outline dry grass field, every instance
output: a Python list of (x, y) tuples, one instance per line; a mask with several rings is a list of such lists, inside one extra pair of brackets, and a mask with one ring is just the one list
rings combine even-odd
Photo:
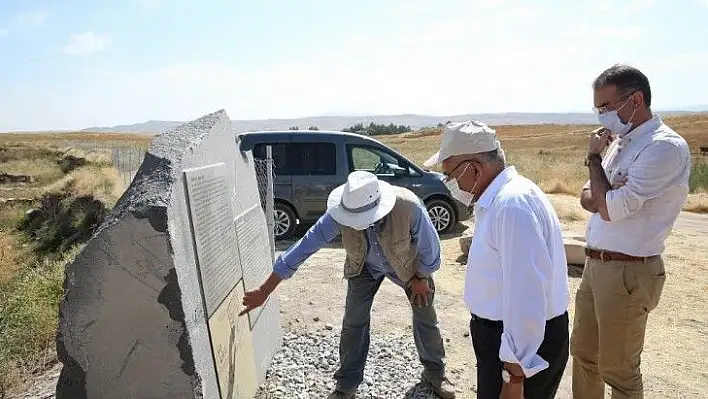
[(0, 399), (20, 385), (54, 358), (52, 352), (56, 333), (57, 307), (63, 293), (64, 265), (89, 237), (109, 209), (126, 188), (113, 164), (112, 150), (95, 143), (82, 149), (70, 145), (60, 136), (52, 136), (50, 141), (40, 135), (38, 141), (29, 135), (0, 135), (0, 172), (5, 180), (0, 183)]

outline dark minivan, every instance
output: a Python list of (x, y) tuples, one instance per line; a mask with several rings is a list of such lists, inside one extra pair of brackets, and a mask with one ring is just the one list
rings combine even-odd
[(345, 183), (350, 172), (357, 170), (365, 170), (394, 185), (408, 188), (423, 200), (433, 223), (440, 234), (448, 232), (458, 221), (468, 219), (471, 214), (470, 209), (458, 201), (454, 200), (444, 183), (442, 174), (424, 170), (391, 148), (372, 138), (358, 134), (335, 131), (308, 131), (289, 130), (238, 133), (240, 151), (251, 151), (256, 159), (266, 159), (266, 146), (271, 146), (274, 163), (274, 198), (275, 236), (276, 240), (290, 237), (299, 222), (310, 223), (315, 221), (325, 213), (328, 195), (334, 188)]

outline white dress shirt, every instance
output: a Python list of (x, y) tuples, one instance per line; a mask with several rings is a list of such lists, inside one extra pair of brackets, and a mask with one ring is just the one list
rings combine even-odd
[(538, 186), (518, 173), (513, 166), (509, 166), (495, 178), (474, 205), (475, 223), (473, 237), (468, 257), (465, 281), (464, 300), (471, 313), (483, 318), (504, 321), (499, 355), (502, 362), (519, 363), (528, 378), (548, 367), (548, 362), (536, 354), (544, 338), (546, 321), (567, 312), (570, 298), (566, 258), (560, 222), (550, 201)]
[(621, 139), (615, 140), (608, 149), (602, 164), (611, 185), (622, 177), (627, 177), (627, 183), (618, 189), (607, 191), (606, 200), (610, 221), (604, 221), (598, 212), (591, 215), (586, 228), (586, 240), (589, 247), (597, 249), (619, 252), (635, 256), (651, 256), (661, 254), (665, 248), (664, 242), (670, 233), (689, 192), (689, 181), (691, 165), (690, 151), (686, 141), (673, 130), (663, 123), (659, 116), (655, 115), (652, 119), (637, 127)]

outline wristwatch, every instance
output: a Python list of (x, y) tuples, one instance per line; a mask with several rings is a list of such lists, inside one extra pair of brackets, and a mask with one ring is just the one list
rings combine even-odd
[(512, 375), (508, 370), (504, 369), (502, 369), (502, 378), (505, 384), (506, 383), (522, 383), (524, 379), (524, 376), (520, 376)]

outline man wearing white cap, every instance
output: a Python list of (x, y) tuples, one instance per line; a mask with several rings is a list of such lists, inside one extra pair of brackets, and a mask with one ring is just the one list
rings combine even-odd
[(433, 303), (435, 286), (431, 274), (440, 267), (440, 244), (438, 235), (421, 200), (410, 190), (388, 184), (369, 172), (355, 171), (349, 175), (347, 183), (333, 190), (328, 199), (328, 210), (304, 236), (277, 259), (270, 277), (258, 289), (245, 293), (242, 315), (263, 304), (267, 298), (282, 280), (290, 278), (307, 258), (340, 235), (347, 256), (344, 265), (344, 277), (348, 279), (348, 288), (339, 349), (340, 367), (334, 375), (336, 387), (330, 398), (354, 398), (358, 385), (362, 382), (370, 340), (370, 310), (376, 294), (385, 276), (404, 289), (413, 307), (413, 334), (419, 358), (424, 368), (421, 378), (442, 398), (455, 398), (454, 388), (445, 375), (445, 351)]
[(468, 205), (474, 203), (475, 227), (467, 262), (464, 293), (464, 300), (471, 314), (470, 331), (477, 362), (477, 398), (554, 398), (569, 356), (569, 325), (568, 317), (569, 291), (566, 260), (560, 222), (546, 195), (532, 182), (519, 174), (513, 166), (508, 166), (494, 130), (479, 121), (448, 124), (445, 128), (440, 151), (423, 164), (428, 168), (440, 164), (446, 176), (446, 184), (455, 198)]

